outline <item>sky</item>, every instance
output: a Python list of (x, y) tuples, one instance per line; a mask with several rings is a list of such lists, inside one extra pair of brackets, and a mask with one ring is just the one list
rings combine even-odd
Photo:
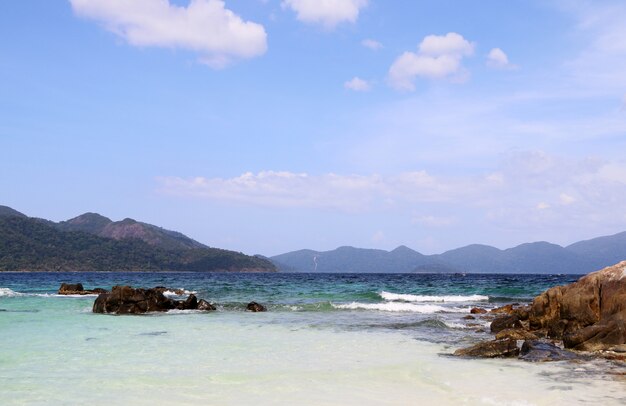
[(330, 250), (343, 245), (390, 250), (401, 244), (430, 255), (477, 242), (505, 249), (531, 240), (563, 244), (626, 231), (626, 2), (569, 0), (394, 0), (22, 0), (0, 2), (0, 202), (28, 215), (59, 221), (94, 211), (118, 221), (127, 217), (179, 231), (207, 245), (253, 254), (274, 255), (298, 249)]

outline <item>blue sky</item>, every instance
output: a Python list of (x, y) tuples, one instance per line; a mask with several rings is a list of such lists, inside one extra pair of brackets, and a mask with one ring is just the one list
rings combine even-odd
[(60, 221), (91, 210), (118, 220), (129, 217), (179, 231), (212, 246), (268, 255), (304, 248), (324, 250), (343, 245), (392, 249), (401, 243), (424, 253), (435, 253), (475, 242), (506, 248), (523, 242), (545, 240), (561, 244), (626, 230), (626, 3), (619, 1), (569, 1), (195, 0), (48, 0), (25, 0), (0, 3), (0, 202), (34, 216)]

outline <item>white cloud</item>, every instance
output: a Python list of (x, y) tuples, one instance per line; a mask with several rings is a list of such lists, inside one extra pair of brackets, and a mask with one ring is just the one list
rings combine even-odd
[(454, 218), (450, 217), (442, 217), (430, 215), (422, 216), (415, 215), (412, 219), (412, 223), (421, 225), (429, 227), (445, 227), (454, 224)]
[(537, 204), (536, 207), (539, 210), (545, 210), (550, 208), (551, 207), (550, 204), (549, 204), (545, 202), (541, 202)]
[(577, 83), (574, 85), (591, 92), (607, 92), (611, 93), (626, 86), (626, 36), (626, 8), (623, 1), (594, 2), (590, 1), (563, 1), (558, 3), (559, 7), (572, 14), (578, 21), (577, 32), (580, 36), (580, 43), (583, 44), (582, 50), (577, 57), (565, 65)]
[(365, 47), (375, 51), (383, 48), (383, 44), (378, 41), (371, 39), (365, 39), (360, 43)]
[(399, 56), (390, 67), (388, 75), (389, 84), (394, 88), (400, 90), (415, 90), (414, 80), (417, 76), (432, 79), (442, 79), (447, 78), (457, 81), (463, 81), (467, 75), (461, 64), (463, 57), (473, 55), (475, 45), (456, 33), (451, 32), (443, 36), (429, 35), (422, 40), (417, 53), (408, 51)]
[[(590, 235), (599, 235), (605, 231), (626, 227), (626, 217), (623, 212), (623, 203), (626, 199), (626, 161), (608, 161), (597, 159), (576, 159), (554, 156), (537, 150), (508, 154), (501, 165), (492, 168), (483, 175), (436, 176), (425, 171), (402, 172), (389, 175), (328, 174), (314, 175), (303, 173), (266, 171), (257, 173), (247, 173), (231, 178), (191, 178), (169, 177), (158, 179), (161, 192), (184, 198), (195, 198), (211, 202), (275, 208), (314, 209), (356, 213), (393, 213), (407, 218), (407, 223), (418, 224), (432, 228), (457, 227), (471, 223), (489, 225), (501, 230), (540, 230), (539, 234), (546, 235), (570, 230), (580, 233), (582, 228)], [(442, 210), (453, 215), (441, 215)]]
[(353, 23), (357, 20), (360, 10), (367, 5), (367, 0), (283, 0), (282, 5), (285, 8), (289, 8), (295, 12), (297, 20), (307, 23), (323, 25), (326, 29), (331, 29), (340, 23), (345, 22)]
[(344, 85), (345, 88), (351, 90), (364, 92), (362, 91), (367, 91), (371, 90), (371, 86), (369, 82), (360, 78), (356, 77), (355, 77), (350, 80), (345, 82)]
[(173, 5), (167, 0), (70, 0), (73, 10), (78, 16), (98, 21), (108, 30), (123, 38), (131, 45), (145, 47), (161, 47), (183, 49), (198, 53), (200, 61), (215, 68), (222, 68), (235, 59), (256, 57), (265, 53), (267, 48), (266, 33), (262, 25), (247, 21), (226, 8), (223, 0), (193, 0), (185, 7)]
[(516, 65), (511, 64), (506, 53), (499, 48), (493, 48), (487, 56), (487, 60), (486, 64), (490, 67), (496, 69), (515, 69)]
[(473, 54), (475, 45), (472, 43), (466, 40), (459, 34), (452, 32), (443, 36), (433, 35), (426, 36), (420, 44), (419, 47), (419, 52), (424, 55), (437, 56), (449, 55), (461, 57), (462, 56), (469, 56)]
[(565, 193), (561, 193), (559, 196), (560, 203), (563, 205), (569, 205), (574, 203), (575, 201), (576, 203), (576, 198), (570, 195)]

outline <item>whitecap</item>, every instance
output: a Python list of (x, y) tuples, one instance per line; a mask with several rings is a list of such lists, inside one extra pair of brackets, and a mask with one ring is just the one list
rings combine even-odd
[(170, 297), (174, 297), (187, 296), (191, 294), (195, 294), (198, 292), (184, 289), (180, 288), (182, 289), (177, 289), (177, 291), (181, 291), (184, 293), (180, 294), (176, 293), (176, 291), (168, 290), (163, 291), (163, 295), (169, 298)]
[(374, 310), (392, 312), (410, 312), (428, 314), (440, 312), (467, 313), (470, 309), (453, 308), (436, 305), (428, 304), (419, 305), (411, 303), (385, 302), (386, 303), (365, 303), (354, 302), (347, 304), (332, 304), (333, 307), (338, 309), (359, 310)]
[(488, 296), (480, 295), (470, 295), (466, 296), (458, 295), (446, 295), (438, 296), (422, 295), (404, 294), (400, 294), (383, 291), (379, 294), (384, 300), (391, 301), (416, 302), (465, 302), (486, 301), (490, 300)]
[(0, 288), (0, 297), (13, 297), (24, 296), (24, 294), (19, 292), (16, 292), (12, 290), (9, 288)]

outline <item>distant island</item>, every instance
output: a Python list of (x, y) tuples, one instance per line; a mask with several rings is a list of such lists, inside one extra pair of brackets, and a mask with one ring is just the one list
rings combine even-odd
[(405, 273), (412, 272), (435, 273), (505, 273), (528, 274), (585, 274), (619, 262), (626, 259), (626, 232), (579, 242), (564, 247), (546, 242), (537, 242), (522, 244), (513, 248), (502, 250), (491, 246), (474, 244), (435, 255), (424, 255), (405, 246), (401, 246), (391, 251), (350, 247), (341, 247), (330, 251), (298, 250), (269, 258), (282, 272), (359, 273)]
[(96, 213), (87, 213), (66, 221), (56, 223), (48, 220), (30, 217), (7, 206), (0, 206), (0, 271), (217, 271), (240, 272), (273, 272), (277, 270), (274, 264), (265, 258), (206, 246), (182, 234), (128, 218), (117, 222)]
[(299, 250), (267, 258), (259, 255), (251, 256), (238, 252), (209, 247), (180, 233), (128, 218), (117, 222), (96, 213), (86, 213), (66, 221), (56, 222), (28, 216), (7, 206), (0, 206), (0, 271), (182, 271), (277, 272), (361, 273), (482, 273), (551, 274), (584, 274), (626, 260), (626, 232), (579, 242), (564, 247), (546, 242), (533, 242), (502, 250), (491, 246), (475, 244), (433, 255), (425, 255), (401, 245), (392, 251), (357, 248), (347, 246), (328, 251)]

